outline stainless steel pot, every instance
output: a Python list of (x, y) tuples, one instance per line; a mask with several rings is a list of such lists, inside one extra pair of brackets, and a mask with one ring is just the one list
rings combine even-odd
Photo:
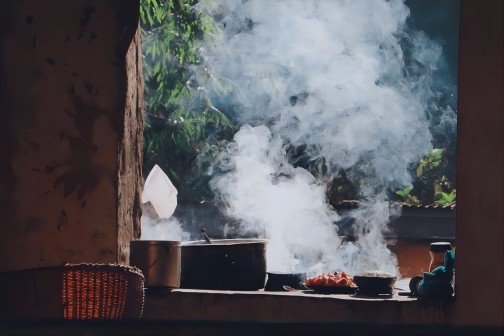
[(181, 287), (186, 288), (210, 289), (229, 290), (256, 290), (264, 288), (266, 277), (266, 240), (258, 239), (212, 239), (210, 244), (203, 240), (184, 243), (182, 245), (182, 264)]
[(131, 241), (130, 248), (130, 265), (138, 267), (145, 276), (145, 287), (162, 287), (179, 288), (181, 275), (181, 245), (180, 241), (172, 241), (138, 240), (136, 241)]

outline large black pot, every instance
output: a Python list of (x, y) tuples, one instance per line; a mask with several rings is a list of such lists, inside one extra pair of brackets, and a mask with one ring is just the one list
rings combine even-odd
[(256, 290), (264, 288), (266, 277), (266, 240), (256, 239), (214, 239), (210, 245), (203, 240), (183, 243), (181, 257), (181, 288), (229, 290)]

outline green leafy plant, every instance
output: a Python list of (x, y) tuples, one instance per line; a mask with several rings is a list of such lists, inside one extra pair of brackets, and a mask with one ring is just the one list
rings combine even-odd
[[(177, 187), (191, 171), (190, 166), (198, 154), (204, 147), (208, 134), (217, 134), (224, 137), (232, 133), (233, 125), (227, 116), (213, 105), (205, 91), (192, 87), (190, 68), (199, 64), (199, 49), (205, 39), (220, 32), (210, 17), (198, 13), (193, 9), (199, 0), (140, 0), (140, 15), (143, 49), (144, 101), (144, 161), (143, 168), (146, 173), (157, 163), (168, 174)], [(184, 199), (184, 191), (178, 195)]]
[(456, 188), (454, 183), (450, 181), (446, 174), (446, 168), (448, 165), (448, 155), (446, 149), (435, 149), (427, 155), (419, 162), (414, 170), (416, 174), (416, 178), (413, 184), (403, 188), (394, 192), (395, 196), (405, 203), (415, 205), (431, 205), (448, 206), (453, 204), (456, 200)]
[(442, 206), (450, 204), (456, 201), (456, 189), (452, 189), (450, 193), (442, 192), (437, 192), (435, 195), (436, 199), (435, 203)]
[(417, 177), (421, 177), (423, 175), (433, 171), (441, 165), (442, 163), (443, 154), (445, 150), (443, 149), (435, 149), (423, 159), (418, 166), (416, 170), (416, 175)]
[(405, 199), (408, 198), (408, 197), (410, 193), (414, 186), (410, 185), (401, 190), (397, 191), (396, 190), (396, 194), (400, 196)]
[(400, 197), (400, 199), (406, 203), (414, 205), (420, 205), (421, 203), (417, 196), (410, 194), (413, 190), (413, 185), (409, 185), (402, 189), (395, 192), (396, 195)]

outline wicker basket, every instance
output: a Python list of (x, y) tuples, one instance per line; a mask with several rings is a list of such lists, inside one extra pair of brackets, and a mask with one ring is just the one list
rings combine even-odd
[(100, 264), (78, 264), (74, 265), (64, 265), (62, 296), (65, 319), (107, 319), (138, 318), (142, 315), (144, 299), (144, 277), (139, 269), (127, 266)]
[(123, 265), (107, 264), (68, 264), (60, 267), (48, 267), (9, 272), (0, 274), (0, 295), (4, 304), (0, 305), (0, 315), (5, 318), (58, 318), (82, 320), (95, 319), (102, 320), (125, 319), (136, 319), (142, 316), (144, 300), (144, 277), (139, 269)]

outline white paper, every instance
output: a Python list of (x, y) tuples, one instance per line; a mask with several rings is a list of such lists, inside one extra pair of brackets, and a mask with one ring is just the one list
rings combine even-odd
[(157, 214), (161, 218), (170, 218), (173, 214), (177, 205), (177, 194), (179, 193), (169, 178), (159, 166), (155, 165), (150, 172), (145, 182), (142, 197), (142, 202), (145, 203), (150, 201), (154, 208)]

